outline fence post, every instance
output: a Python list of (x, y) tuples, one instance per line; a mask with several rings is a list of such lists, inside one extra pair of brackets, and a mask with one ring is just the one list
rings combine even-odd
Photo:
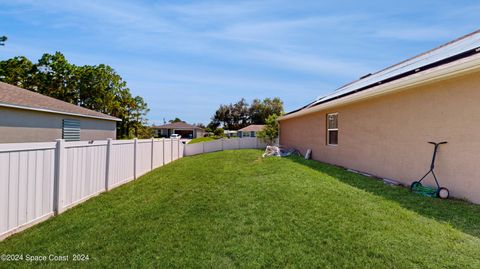
[(110, 163), (111, 161), (112, 139), (110, 138), (107, 139), (106, 158), (106, 164), (105, 183), (105, 191), (109, 191), (110, 173)]
[(180, 138), (178, 138), (178, 144), (177, 155), (177, 159), (180, 159), (180, 145), (181, 141), (180, 143)]
[(242, 148), (241, 147), (241, 141), (243, 138), (242, 137), (238, 139), (238, 149)]
[(154, 143), (155, 141), (153, 137), (151, 140), (151, 170), (153, 170), (154, 166)]
[(202, 145), (202, 153), (205, 153), (205, 142), (203, 142)]
[(256, 149), (260, 148), (259, 147), (258, 139), (256, 136), (255, 140), (256, 138)]
[(224, 149), (224, 138), (221, 138), (221, 148), (223, 152)]
[(163, 156), (162, 160), (162, 164), (163, 162), (162, 166), (165, 165), (165, 138), (162, 138), (162, 144), (163, 142), (162, 151)]
[(134, 138), (134, 179), (137, 179), (137, 155), (138, 139), (136, 138)]
[(54, 214), (57, 215), (62, 212), (63, 205), (63, 201), (62, 197), (65, 193), (61, 190), (66, 188), (64, 187), (65, 181), (65, 140), (61, 139), (56, 139), (55, 162), (54, 182), (53, 203)]

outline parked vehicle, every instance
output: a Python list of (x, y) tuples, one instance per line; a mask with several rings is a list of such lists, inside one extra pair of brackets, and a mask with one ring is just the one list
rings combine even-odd
[(170, 138), (179, 139), (181, 138), (181, 135), (177, 134), (172, 134), (170, 137)]

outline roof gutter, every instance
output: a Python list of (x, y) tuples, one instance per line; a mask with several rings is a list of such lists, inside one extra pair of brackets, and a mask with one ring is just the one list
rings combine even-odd
[(352, 92), (348, 95), (342, 96), (336, 99), (326, 100), (325, 102), (284, 115), (278, 119), (280, 121), (302, 116), (330, 108), (348, 104), (383, 95), (408, 89), (437, 81), (443, 80), (470, 73), (480, 69), (480, 54), (475, 54), (475, 55), (442, 65), (434, 67), (430, 69), (424, 70), (399, 79), (365, 89), (361, 91)]
[(18, 105), (5, 103), (0, 102), (0, 107), (4, 107), (20, 109), (27, 110), (43, 112), (50, 113), (66, 115), (81, 117), (86, 118), (90, 118), (103, 120), (112, 121), (122, 121), (121, 119), (113, 117), (109, 118), (83, 114), (67, 112), (59, 111), (47, 109), (37, 108), (33, 108), (31, 107)]

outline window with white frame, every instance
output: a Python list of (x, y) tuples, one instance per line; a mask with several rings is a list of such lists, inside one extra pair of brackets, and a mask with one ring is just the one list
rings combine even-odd
[(327, 144), (330, 145), (337, 145), (338, 143), (338, 113), (330, 113), (332, 114), (327, 114)]

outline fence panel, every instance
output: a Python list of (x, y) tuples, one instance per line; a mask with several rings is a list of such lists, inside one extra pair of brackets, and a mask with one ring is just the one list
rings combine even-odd
[(134, 142), (130, 140), (126, 141), (120, 141), (112, 141), (111, 155), (110, 160), (110, 175), (109, 188), (113, 188), (134, 179)]
[(53, 215), (53, 187), (54, 181), (55, 147), (56, 143), (33, 143), (11, 144), (0, 144), (0, 240), (4, 237), (23, 227), (27, 227), (48, 217)]
[(178, 159), (180, 154), (179, 155), (180, 144), (179, 146), (180, 142), (179, 139), (172, 139), (172, 160), (176, 160)]
[(204, 151), (205, 153), (210, 152), (221, 151), (222, 149), (222, 141), (220, 140), (213, 140), (215, 141), (205, 142), (204, 143)]
[(85, 142), (65, 142), (66, 170), (66, 176), (64, 191), (62, 194), (62, 203), (63, 209), (71, 207), (105, 190), (106, 163), (107, 147), (107, 141), (97, 141), (92, 144)]
[(138, 141), (137, 150), (137, 162), (136, 166), (137, 170), (137, 177), (138, 177), (150, 171), (151, 171), (152, 165), (152, 140), (140, 140)]
[(185, 147), (184, 151), (184, 155), (187, 156), (195, 155), (204, 153), (203, 147), (204, 149), (204, 143), (195, 143), (193, 144), (186, 144)]
[(183, 158), (184, 157), (185, 149), (185, 144), (182, 142), (180, 142), (179, 153), (180, 157), (179, 155), (179, 158)]
[(245, 137), (240, 139), (240, 149), (249, 149), (256, 148), (259, 146), (257, 145), (258, 139), (254, 137)]
[(188, 156), (217, 151), (225, 150), (248, 149), (265, 148), (266, 144), (260, 139), (253, 137), (247, 137), (243, 138), (235, 138), (219, 140), (216, 140), (208, 142), (189, 144), (184, 145), (184, 155)]
[(170, 163), (172, 160), (172, 139), (165, 139), (164, 142), (165, 142), (164, 147), (164, 156), (165, 164)]
[[(258, 143), (257, 148), (261, 149), (265, 149), (267, 146), (267, 145), (262, 139), (258, 139), (257, 142)], [(278, 144), (277, 142), (276, 144)]]
[(164, 141), (163, 139), (161, 140), (155, 140), (154, 143), (153, 162), (153, 167), (156, 168), (163, 166), (164, 162)]
[(236, 138), (238, 139), (223, 139), (223, 149), (226, 150), (232, 150), (239, 149), (240, 147), (240, 139)]

